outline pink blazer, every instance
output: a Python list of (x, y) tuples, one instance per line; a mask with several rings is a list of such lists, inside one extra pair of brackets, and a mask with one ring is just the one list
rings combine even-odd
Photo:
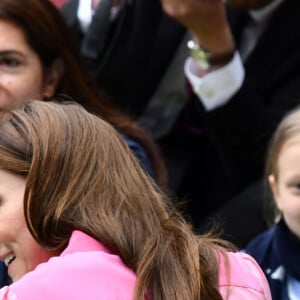
[(101, 299), (110, 300), (133, 299), (136, 276), (121, 260), (118, 256), (113, 254), (106, 248), (96, 240), (82, 232), (78, 231), (74, 231), (67, 247), (60, 256), (51, 258), (48, 262), (38, 265), (35, 270), (26, 274), (19, 280), (7, 287), (2, 288), (0, 294), (0, 299), (15, 300), (89, 300)]
[[(80, 231), (74, 231), (67, 247), (60, 256), (51, 258), (48, 262), (38, 265), (35, 270), (26, 274), (18, 281), (0, 290), (0, 300), (70, 300), (93, 300), (97, 299), (110, 300), (133, 299), (136, 276), (121, 260), (118, 256), (112, 253), (100, 243), (91, 237)], [(271, 300), (269, 288), (265, 277), (259, 266), (249, 255), (242, 253), (228, 253), (230, 269), (230, 278), (228, 279), (225, 267), (224, 259), (220, 254), (219, 282), (220, 290), (224, 299), (233, 300), (239, 300), (243, 299), (252, 300)]]
[(259, 266), (253, 258), (248, 255), (244, 253), (238, 252), (234, 253), (230, 252), (227, 253), (228, 257), (229, 267), (229, 271), (226, 270), (226, 266), (224, 258), (220, 255), (219, 256), (220, 265), (219, 268), (219, 288), (223, 299), (234, 300), (272, 300), (270, 291), (268, 283), (266, 278), (263, 272)]

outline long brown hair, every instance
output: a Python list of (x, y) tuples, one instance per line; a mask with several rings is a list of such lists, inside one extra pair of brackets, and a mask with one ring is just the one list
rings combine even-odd
[(23, 107), (10, 113), (0, 126), (0, 168), (26, 178), (26, 186), (24, 200), (24, 211), (27, 224), (30, 231), (39, 244), (48, 249), (64, 249), (73, 230), (78, 229), (97, 239), (121, 257), (125, 264), (135, 272), (137, 276), (135, 299), (144, 299), (145, 295), (154, 300), (170, 299), (174, 300), (221, 299), (218, 289), (218, 264), (215, 253), (223, 249), (217, 245), (219, 241), (206, 236), (199, 237), (193, 234), (191, 228), (174, 207), (171, 201), (142, 169), (136, 159), (115, 129), (105, 121), (89, 113), (77, 104), (59, 104), (50, 102), (32, 101)]
[(119, 130), (123, 133), (136, 140), (143, 146), (152, 164), (156, 180), (160, 185), (165, 186), (167, 177), (165, 167), (159, 150), (153, 141), (152, 136), (137, 124), (127, 115), (116, 108), (101, 94), (100, 90), (91, 79), (86, 71), (77, 47), (62, 16), (55, 6), (49, 0), (0, 0), (0, 19), (5, 20), (12, 23), (20, 28), (24, 34), (29, 45), (38, 56), (41, 61), (45, 75), (58, 59), (63, 65), (63, 71), (55, 95), (58, 100), (60, 95), (63, 100), (65, 94), (77, 102), (83, 105), (88, 110), (100, 115)]

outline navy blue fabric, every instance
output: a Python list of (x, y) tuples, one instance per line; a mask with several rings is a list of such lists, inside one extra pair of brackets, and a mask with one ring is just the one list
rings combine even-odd
[(1, 260), (0, 265), (0, 288), (6, 285), (10, 284), (11, 281), (7, 273), (7, 269), (4, 263)]
[(121, 135), (123, 136), (125, 141), (136, 157), (139, 161), (143, 169), (153, 178), (154, 178), (154, 172), (150, 161), (143, 147), (136, 141), (125, 135)]
[[(247, 245), (244, 250), (249, 254), (254, 257), (263, 270), (269, 282), (272, 295), (272, 299), (283, 299), (283, 295), (286, 295), (286, 288), (287, 276), (289, 275), (298, 280), (300, 280), (300, 241), (298, 237), (292, 233), (286, 225), (283, 219), (270, 229), (264, 232), (258, 236)], [(285, 272), (284, 278), (280, 279), (272, 277), (272, 274), (281, 266), (284, 268)]]

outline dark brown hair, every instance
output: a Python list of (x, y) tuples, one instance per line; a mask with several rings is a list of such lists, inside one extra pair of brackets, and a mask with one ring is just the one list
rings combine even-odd
[(136, 124), (129, 116), (112, 106), (112, 103), (106, 100), (87, 73), (81, 59), (77, 46), (72, 39), (71, 34), (62, 16), (55, 6), (47, 0), (0, 0), (0, 19), (8, 21), (20, 28), (24, 34), (29, 45), (38, 56), (42, 63), (44, 74), (46, 74), (58, 59), (63, 65), (63, 72), (56, 91), (55, 95), (57, 99), (61, 98), (65, 95), (84, 106), (88, 110), (100, 115), (124, 134), (125, 134), (139, 142), (144, 148), (146, 153), (151, 161), (157, 182), (162, 186), (166, 185), (166, 170), (160, 152), (149, 133)]
[(193, 234), (191, 228), (173, 206), (171, 201), (142, 169), (124, 141), (113, 127), (101, 119), (89, 113), (77, 104), (67, 104), (37, 101), (31, 101), (23, 107), (10, 113), (0, 126), (0, 168), (26, 178), (26, 186), (24, 200), (24, 213), (29, 230), (38, 243), (49, 250), (61, 250), (66, 246), (73, 230), (80, 230), (95, 238), (121, 257), (125, 264), (135, 272), (137, 276), (135, 299), (144, 299), (145, 294), (156, 300), (170, 299), (175, 300), (222, 299), (218, 289), (218, 269), (217, 252), (223, 253), (223, 248), (219, 246), (219, 241), (206, 236), (199, 237)]

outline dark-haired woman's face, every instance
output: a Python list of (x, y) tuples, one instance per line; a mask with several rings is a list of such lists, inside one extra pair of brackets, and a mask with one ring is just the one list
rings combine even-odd
[[(39, 57), (29, 46), (21, 29), (13, 24), (4, 20), (0, 20), (0, 112), (6, 109), (14, 108), (20, 105), (28, 99), (41, 99), (48, 93), (49, 95), (49, 86), (53, 84), (43, 77), (43, 69)], [(53, 94), (53, 88), (51, 90)]]

